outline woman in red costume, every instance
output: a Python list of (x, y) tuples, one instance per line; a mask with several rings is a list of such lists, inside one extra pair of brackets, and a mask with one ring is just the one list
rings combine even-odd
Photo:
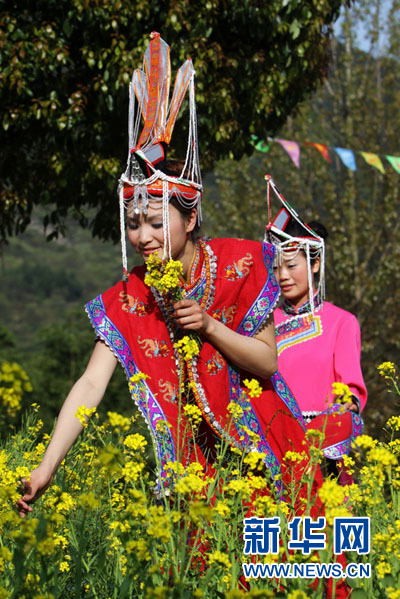
[[(208, 471), (215, 456), (215, 446), (221, 438), (236, 448), (261, 452), (279, 492), (282, 493), (281, 460), (287, 450), (304, 450), (304, 429), (299, 407), (277, 371), (277, 357), (272, 313), (279, 295), (279, 287), (273, 273), (274, 246), (270, 244), (236, 239), (195, 240), (194, 234), (201, 220), (201, 180), (198, 162), (196, 120), (194, 97), (194, 70), (190, 59), (178, 70), (172, 98), (169, 103), (170, 62), (168, 45), (155, 32), (144, 57), (144, 69), (135, 71), (131, 82), (129, 120), (129, 150), (127, 167), (120, 179), (119, 192), (124, 277), (121, 282), (87, 304), (87, 312), (95, 329), (97, 342), (86, 370), (72, 388), (61, 410), (54, 434), (40, 466), (32, 473), (19, 506), (22, 515), (32, 510), (30, 504), (50, 485), (56, 470), (81, 430), (81, 424), (75, 416), (78, 406), (97, 407), (118, 361), (131, 381), (131, 394), (148, 425), (157, 452), (160, 485), (165, 477), (164, 464), (176, 458), (185, 463), (197, 459)], [(173, 301), (145, 283), (146, 263), (154, 253), (165, 261), (172, 259), (182, 264), (183, 276), (180, 301)], [(188, 152), (177, 174), (177, 162), (166, 161), (166, 154), (179, 108), (188, 88), (190, 110)], [(183, 364), (175, 344), (187, 334), (197, 334), (201, 340), (199, 353)], [(190, 402), (196, 404), (202, 415), (202, 421), (195, 435), (188, 435), (186, 418), (181, 407)], [(125, 244), (126, 226), (130, 243), (144, 260), (143, 266), (136, 267), (128, 274)], [(243, 380), (253, 376), (263, 389), (260, 395), (249, 400), (244, 392)], [(244, 408), (242, 417), (232, 420), (227, 408), (232, 401)], [(183, 367), (187, 378), (184, 392), (179, 393)], [(138, 132), (141, 115), (145, 124), (139, 137)], [(149, 375), (145, 380), (139, 373)]]

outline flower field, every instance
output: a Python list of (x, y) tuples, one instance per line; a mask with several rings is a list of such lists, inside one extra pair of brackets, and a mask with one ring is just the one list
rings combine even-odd
[[(353, 599), (400, 599), (400, 416), (392, 416), (387, 424), (387, 441), (379, 442), (364, 434), (357, 439), (352, 456), (346, 460), (346, 467), (353, 472), (357, 484), (342, 488), (333, 479), (327, 479), (315, 494), (312, 481), (320, 455), (318, 434), (310, 432), (311, 455), (291, 452), (285, 458), (287, 472), (296, 472), (285, 502), (280, 500), (258, 454), (251, 452), (246, 455), (229, 450), (222, 442), (215, 463), (215, 477), (206, 473), (196, 461), (185, 468), (178, 462), (168, 463), (168, 485), (157, 487), (155, 472), (150, 468), (152, 451), (150, 439), (139, 433), (135, 417), (129, 418), (110, 412), (103, 418), (82, 408), (77, 415), (85, 425), (83, 433), (57, 472), (53, 485), (35, 504), (32, 514), (21, 520), (13, 506), (19, 496), (20, 480), (39, 464), (48, 439), (38, 415), (38, 406), (33, 405), (16, 432), (11, 427), (19, 393), (30, 392), (26, 373), (5, 362), (1, 369), (0, 400), (4, 414), (0, 456), (0, 599), (31, 599), (72, 598), (121, 599), (125, 598), (154, 599), (184, 598), (237, 599), (244, 597), (299, 599), (323, 599), (326, 590), (324, 578), (312, 583), (306, 579), (243, 579), (242, 562), (334, 562), (331, 525), (335, 516), (369, 516), (371, 520), (371, 552), (367, 555), (347, 554), (347, 561), (371, 563), (372, 577), (350, 580)], [(313, 515), (322, 504), (327, 522), (327, 548), (307, 555), (287, 550), (288, 522), (298, 513)], [(280, 516), (282, 544), (277, 555), (255, 556), (243, 555), (243, 519), (250, 515), (265, 517)], [(396, 369), (392, 363), (385, 363), (379, 367), (388, 384), (390, 401), (395, 402), (399, 391)], [(193, 410), (191, 425), (195, 428), (198, 416)]]

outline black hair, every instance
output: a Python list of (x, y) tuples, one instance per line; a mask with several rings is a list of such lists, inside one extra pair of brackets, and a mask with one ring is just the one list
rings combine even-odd
[[(308, 232), (298, 221), (293, 218), (291, 218), (284, 232), (294, 237), (301, 237), (308, 236)], [(318, 236), (325, 240), (328, 236), (328, 232), (326, 228), (323, 224), (318, 221), (309, 221), (308, 225)]]
[[(172, 176), (179, 177), (181, 174), (185, 164), (184, 161), (178, 160), (166, 160), (164, 164), (160, 170), (166, 174)], [(172, 196), (169, 202), (178, 210), (184, 219), (189, 219), (192, 213), (192, 209), (189, 209), (182, 206), (174, 196)], [(193, 241), (197, 238), (200, 228), (198, 221), (196, 220), (195, 227), (191, 233), (191, 237)]]
[[(284, 232), (294, 237), (302, 237), (309, 236), (308, 232), (298, 221), (293, 218), (291, 218)], [(324, 225), (318, 221), (309, 221), (308, 225), (313, 231), (315, 233), (325, 241), (328, 236), (328, 232)], [(311, 258), (311, 266), (315, 263), (316, 258)]]

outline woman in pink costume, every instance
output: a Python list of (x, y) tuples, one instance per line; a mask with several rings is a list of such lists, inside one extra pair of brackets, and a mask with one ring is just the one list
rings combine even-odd
[[(343, 469), (343, 455), (348, 454), (353, 440), (362, 431), (362, 421), (359, 415), (365, 406), (367, 395), (360, 364), (361, 340), (359, 323), (354, 315), (324, 300), (324, 263), (326, 228), (316, 221), (308, 224), (301, 221), (296, 213), (286, 202), (273, 183), (269, 182), (284, 205), (273, 222), (269, 224), (267, 236), (276, 246), (278, 254), (275, 271), (285, 301), (274, 312), (279, 370), (296, 398), (308, 428), (325, 430), (324, 452), (330, 473), (337, 474), (337, 466), (340, 473), (340, 483), (349, 484), (352, 480)], [(345, 403), (341, 407), (335, 400), (333, 393), (333, 383), (341, 383), (348, 386), (349, 390), (343, 399)], [(344, 390), (339, 384), (336, 388), (335, 396)]]

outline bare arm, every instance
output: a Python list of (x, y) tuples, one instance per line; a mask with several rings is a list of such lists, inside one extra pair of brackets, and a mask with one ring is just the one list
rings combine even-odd
[(102, 342), (97, 342), (85, 371), (72, 388), (62, 406), (52, 438), (43, 457), (41, 464), (31, 473), (30, 481), (23, 480), (24, 490), (24, 495), (19, 501), (17, 508), (22, 516), (33, 509), (27, 503), (38, 498), (50, 485), (57, 469), (83, 428), (80, 422), (75, 416), (78, 407), (83, 405), (87, 408), (97, 407), (101, 401), (109, 381), (116, 366), (117, 360), (109, 348)]
[(269, 378), (277, 369), (277, 357), (274, 324), (272, 314), (260, 332), (255, 337), (246, 337), (230, 329), (203, 311), (195, 300), (181, 300), (174, 305), (177, 323), (185, 330), (195, 330), (201, 333), (235, 365), (256, 375), (263, 378)]

